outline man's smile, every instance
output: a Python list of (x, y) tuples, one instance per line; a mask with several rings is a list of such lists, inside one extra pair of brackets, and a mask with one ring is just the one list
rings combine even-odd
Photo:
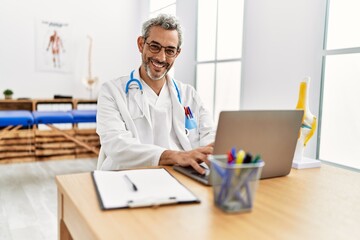
[(169, 65), (165, 62), (160, 62), (152, 58), (150, 58), (150, 61), (155, 68), (155, 70), (160, 68), (160, 69), (168, 66)]

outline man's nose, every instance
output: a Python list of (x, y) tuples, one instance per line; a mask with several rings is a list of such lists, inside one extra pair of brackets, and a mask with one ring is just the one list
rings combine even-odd
[(165, 49), (163, 46), (158, 53), (156, 55), (158, 60), (161, 61), (166, 61), (166, 56)]

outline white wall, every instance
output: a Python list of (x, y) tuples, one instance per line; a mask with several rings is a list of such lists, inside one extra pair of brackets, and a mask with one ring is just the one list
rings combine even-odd
[[(123, 74), (140, 65), (140, 56), (136, 47), (136, 39), (141, 30), (141, 23), (147, 18), (148, 0), (103, 0), (79, 0), (75, 1), (67, 0), (60, 1), (48, 0), (0, 0), (0, 91), (9, 88), (14, 89), (15, 97), (50, 98), (55, 94), (71, 95), (78, 98), (89, 97), (89, 93), (81, 83), (81, 79), (87, 75), (87, 34), (91, 34), (94, 40), (93, 59), (93, 74), (103, 82)], [(312, 80), (310, 88), (310, 110), (318, 117), (321, 70), (321, 54), (324, 26), (326, 0), (247, 0), (245, 7), (242, 79), (242, 94), (241, 105), (243, 109), (291, 109), (296, 107), (300, 80), (305, 76), (310, 76)], [(74, 58), (74, 71), (68, 74), (36, 71), (35, 66), (35, 21), (37, 17), (63, 19), (73, 24)], [(180, 80), (195, 85), (196, 29), (196, 20), (197, 2), (190, 0), (178, 0), (177, 13), (185, 30), (185, 40), (182, 52), (175, 65), (175, 77)], [(315, 157), (316, 136), (310, 140), (306, 153), (310, 157)]]
[[(93, 39), (93, 75), (99, 77), (100, 81), (105, 81), (127, 73), (130, 70), (139, 65), (140, 58), (137, 52), (136, 39), (140, 32), (141, 28), (140, 24), (147, 12), (147, 3), (143, 1), (125, 0), (120, 1), (116, 0), (64, 0), (60, 1), (50, 0), (0, 0), (0, 91), (9, 88), (13, 90), (15, 98), (23, 97), (40, 98), (52, 98), (54, 94), (72, 95), (77, 98), (89, 98), (89, 94), (81, 80), (87, 76), (87, 54), (89, 41), (86, 36), (90, 34)], [(73, 31), (70, 46), (66, 53), (72, 55), (73, 72), (69, 73), (63, 73), (37, 70), (35, 62), (36, 30), (37, 19), (42, 19), (69, 22)]]
[[(243, 57), (242, 96), (242, 109), (292, 109), (296, 107), (299, 89), (299, 83), (306, 75), (312, 78), (310, 86), (310, 110), (315, 116), (319, 116), (320, 85), (321, 79), (322, 53), (326, 5), (326, 0), (251, 0), (246, 2), (245, 8)], [(315, 158), (317, 134), (310, 141), (304, 155)]]

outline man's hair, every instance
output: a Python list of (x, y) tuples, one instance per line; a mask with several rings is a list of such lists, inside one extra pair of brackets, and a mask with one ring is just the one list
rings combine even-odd
[(159, 26), (164, 29), (167, 30), (176, 30), (178, 33), (178, 47), (182, 46), (183, 36), (182, 28), (177, 18), (174, 16), (166, 14), (160, 14), (156, 17), (150, 19), (143, 23), (142, 30), (142, 37), (146, 39), (147, 38), (149, 37), (151, 27), (155, 26)]

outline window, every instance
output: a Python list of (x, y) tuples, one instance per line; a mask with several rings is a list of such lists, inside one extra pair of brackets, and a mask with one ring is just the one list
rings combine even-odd
[(197, 50), (196, 87), (203, 101), (209, 110), (213, 112), (214, 120), (217, 120), (221, 110), (238, 110), (240, 106), (241, 72), (242, 41), (243, 27), (243, 12), (244, 0), (198, 0)]
[(324, 46), (322, 86), (322, 107), (319, 125), (320, 129), (320, 136), (318, 144), (318, 158), (322, 160), (354, 168), (360, 169), (360, 161), (357, 150), (360, 145), (360, 96), (359, 92), (360, 88), (360, 33), (357, 26), (360, 21), (360, 2), (357, 0), (328, 0), (327, 25), (326, 40)]

